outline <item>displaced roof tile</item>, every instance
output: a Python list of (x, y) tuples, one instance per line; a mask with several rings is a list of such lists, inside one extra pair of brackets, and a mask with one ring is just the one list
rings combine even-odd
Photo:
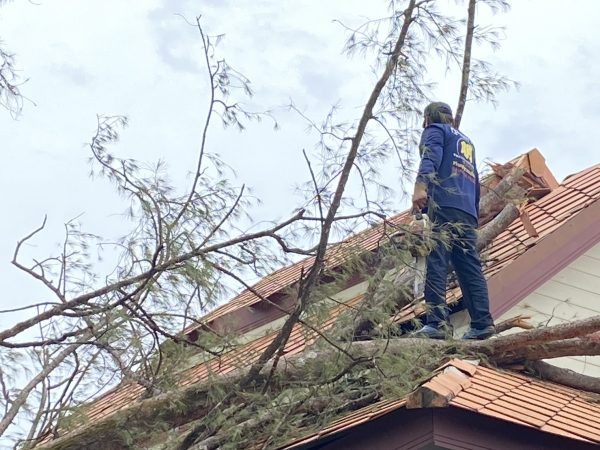
[(446, 363), (440, 367), (444, 368), (449, 366), (453, 366), (470, 375), (473, 375), (477, 369), (477, 365), (469, 362), (465, 360), (462, 360), (455, 358)]

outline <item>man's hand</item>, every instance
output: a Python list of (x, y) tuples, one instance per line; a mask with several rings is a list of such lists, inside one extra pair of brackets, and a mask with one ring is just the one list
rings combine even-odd
[(426, 205), (427, 201), (427, 192), (426, 185), (423, 183), (417, 182), (415, 185), (414, 191), (412, 199), (413, 210), (421, 211)]

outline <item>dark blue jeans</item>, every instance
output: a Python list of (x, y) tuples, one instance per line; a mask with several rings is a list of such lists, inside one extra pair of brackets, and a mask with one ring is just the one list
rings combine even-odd
[(479, 253), (476, 247), (476, 232), (477, 222), (475, 218), (460, 210), (452, 208), (439, 208), (433, 212), (433, 230), (435, 236), (440, 236), (438, 233), (442, 232), (441, 236), (427, 259), (426, 284), (424, 294), (428, 309), (426, 320), (427, 324), (436, 327), (448, 319), (448, 311), (445, 300), (448, 268), (450, 260), (456, 272), (463, 297), (463, 301), (471, 317), (471, 327), (478, 329), (482, 329), (494, 323), (489, 310), (489, 301), (487, 284), (482, 271)]

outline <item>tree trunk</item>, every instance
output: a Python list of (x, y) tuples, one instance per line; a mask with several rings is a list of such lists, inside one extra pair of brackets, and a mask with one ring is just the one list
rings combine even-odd
[(461, 83), (458, 104), (455, 115), (454, 128), (459, 129), (467, 98), (470, 72), (473, 36), (475, 25), (476, 0), (469, 0), (467, 24), (467, 32), (465, 38), (465, 45), (463, 57), (462, 72)]
[(489, 189), (489, 191), (480, 199), (479, 208), (480, 223), (485, 223), (504, 208), (507, 203), (507, 198), (510, 190), (515, 190), (516, 191), (513, 196), (517, 199), (524, 199), (525, 193), (519, 191), (518, 184), (524, 174), (524, 170), (520, 168), (514, 168), (494, 187)]
[(481, 251), (491, 243), (493, 239), (505, 230), (513, 221), (519, 217), (520, 213), (518, 208), (513, 203), (507, 203), (502, 210), (494, 219), (477, 231), (477, 248)]
[(519, 328), (527, 330), (535, 328), (528, 320), (532, 317), (521, 315), (519, 315), (501, 322), (495, 325), (496, 331), (499, 334), (507, 330), (514, 328)]
[(600, 394), (600, 378), (583, 375), (568, 369), (558, 367), (542, 361), (531, 361), (526, 364), (526, 368), (530, 370), (535, 375), (545, 380), (572, 387), (576, 389), (583, 390)]

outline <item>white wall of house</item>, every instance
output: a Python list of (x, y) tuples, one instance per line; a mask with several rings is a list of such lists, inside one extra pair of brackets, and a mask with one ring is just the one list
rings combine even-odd
[[(586, 318), (600, 314), (600, 244), (597, 244), (541, 286), (497, 320), (498, 322), (520, 314), (531, 316), (530, 322), (537, 326), (553, 325)], [(568, 368), (587, 375), (600, 377), (600, 356), (592, 357), (568, 357), (552, 359), (547, 361), (558, 366)]]

